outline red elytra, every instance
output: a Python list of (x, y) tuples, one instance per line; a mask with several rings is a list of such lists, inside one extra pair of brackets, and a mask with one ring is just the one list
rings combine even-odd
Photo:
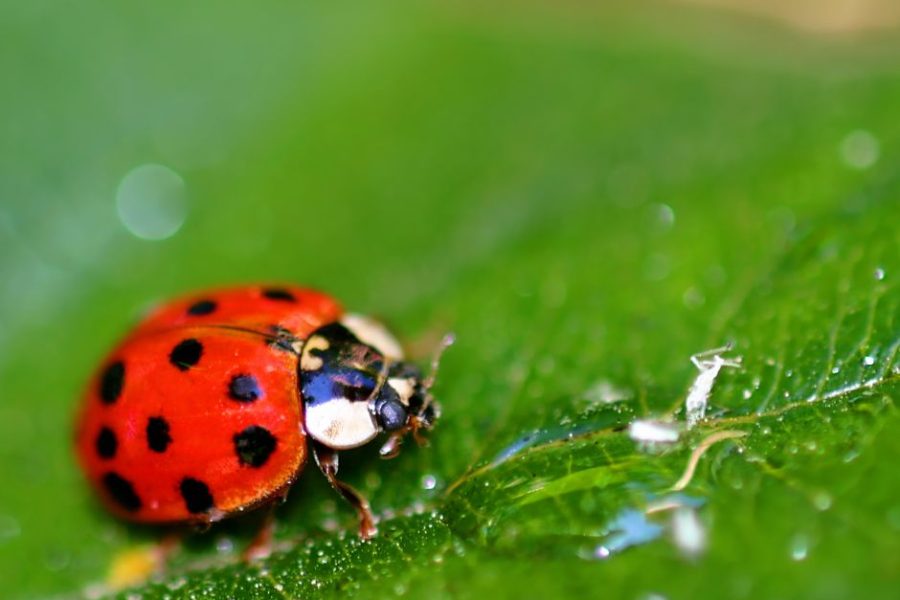
[(302, 470), (310, 447), (329, 482), (359, 511), (361, 536), (368, 537), (376, 532), (366, 499), (337, 479), (337, 450), (360, 446), (382, 432), (391, 433), (382, 455), (394, 455), (403, 435), (430, 428), (438, 415), (428, 390), (433, 378), (423, 379), (417, 368), (401, 359), (396, 341), (378, 324), (361, 316), (345, 315), (340, 305), (325, 294), (298, 287), (245, 286), (177, 299), (152, 312), (111, 352), (89, 384), (76, 425), (76, 450), (85, 473), (109, 509), (123, 518), (145, 523), (212, 522), (283, 497)]

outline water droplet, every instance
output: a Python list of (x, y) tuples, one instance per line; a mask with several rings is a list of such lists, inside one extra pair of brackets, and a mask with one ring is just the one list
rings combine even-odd
[(705, 304), (706, 299), (703, 293), (697, 288), (692, 286), (685, 291), (682, 297), (683, 304), (688, 308), (698, 308)]
[(610, 404), (627, 400), (633, 397), (632, 392), (628, 389), (619, 387), (607, 380), (600, 380), (591, 386), (584, 394), (584, 400), (591, 404)]
[(829, 509), (832, 505), (833, 501), (831, 495), (824, 491), (817, 491), (813, 496), (812, 501), (815, 508), (821, 511), (825, 511)]
[(609, 549), (602, 545), (596, 547), (594, 553), (594, 557), (598, 559), (605, 559), (609, 557), (611, 553)]
[(832, 368), (831, 371), (832, 374), (836, 374), (840, 373), (841, 370), (839, 366), (836, 366)]
[(538, 361), (537, 366), (537, 371), (542, 375), (546, 376), (551, 374), (554, 370), (556, 366), (555, 359), (551, 356), (547, 355)]
[(13, 538), (21, 534), (21, 529), (17, 520), (11, 516), (7, 515), (0, 515), (0, 543)]
[(63, 549), (57, 549), (48, 549), (44, 556), (44, 562), (47, 569), (56, 572), (61, 571), (67, 568), (70, 564), (71, 556), (69, 552)]
[(173, 591), (177, 591), (187, 583), (186, 578), (182, 577), (177, 577), (169, 582), (167, 586), (169, 590)]
[(115, 202), (119, 218), (127, 230), (137, 237), (147, 240), (161, 240), (171, 237), (182, 227), (187, 215), (187, 203), (184, 182), (180, 175), (165, 166), (154, 164), (143, 164), (129, 171), (120, 182), (116, 194)]
[(796, 534), (791, 541), (790, 552), (791, 558), (796, 561), (801, 561), (806, 559), (808, 555), (809, 545), (809, 539), (803, 534)]
[(217, 552), (221, 554), (229, 554), (233, 552), (234, 548), (234, 543), (232, 539), (224, 536), (217, 539), (215, 545)]
[(859, 449), (853, 448), (846, 453), (843, 458), (843, 462), (848, 463), (853, 461), (859, 457), (860, 453)]
[(866, 169), (874, 165), (878, 161), (880, 154), (880, 145), (878, 140), (870, 131), (859, 129), (849, 133), (840, 143), (839, 152), (845, 164), (853, 169), (862, 170)]
[(868, 355), (864, 357), (863, 361), (863, 365), (867, 366), (871, 366), (875, 364), (876, 360), (874, 356)]
[(660, 203), (653, 205), (652, 209), (654, 210), (657, 224), (664, 229), (669, 229), (674, 225), (675, 219), (675, 211), (667, 204)]
[(752, 391), (749, 389), (744, 389), (742, 393), (742, 396), (744, 400), (749, 400), (752, 396)]
[(437, 479), (434, 475), (428, 474), (424, 476), (423, 475), (421, 484), (423, 489), (428, 490), (434, 490), (437, 485)]
[(646, 279), (650, 281), (662, 281), (671, 273), (671, 258), (667, 255), (659, 253), (655, 253), (647, 257), (644, 264), (644, 274)]
[(886, 516), (886, 520), (889, 526), (896, 530), (900, 531), (900, 506), (895, 506), (887, 511)]
[(874, 276), (876, 280), (880, 281), (884, 280), (886, 274), (884, 269), (880, 267), (877, 267), (874, 272)]

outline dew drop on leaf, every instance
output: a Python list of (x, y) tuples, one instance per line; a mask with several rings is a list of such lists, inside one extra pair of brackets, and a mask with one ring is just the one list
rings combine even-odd
[(792, 538), (790, 549), (790, 555), (793, 560), (797, 561), (801, 561), (806, 559), (808, 555), (809, 545), (809, 541), (807, 536), (803, 534), (797, 534)]

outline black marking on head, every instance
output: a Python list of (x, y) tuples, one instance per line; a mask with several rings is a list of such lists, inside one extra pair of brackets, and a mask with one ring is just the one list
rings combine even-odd
[(257, 468), (264, 465), (276, 448), (277, 440), (267, 429), (258, 425), (251, 425), (233, 437), (236, 452), (239, 462), (243, 465)]
[(289, 302), (296, 302), (297, 300), (295, 296), (288, 290), (281, 288), (267, 288), (262, 291), (262, 295), (268, 299)]
[(229, 384), (229, 397), (239, 402), (253, 402), (262, 396), (262, 391), (257, 380), (253, 375), (245, 374), (234, 375)]
[(137, 512), (142, 506), (142, 502), (140, 498), (136, 493), (133, 486), (130, 482), (114, 472), (109, 472), (103, 476), (102, 483), (105, 489), (113, 500), (121, 507), (130, 512)]
[(100, 430), (95, 441), (95, 448), (98, 455), (104, 459), (110, 459), (114, 458), (117, 450), (117, 439), (115, 434), (109, 427), (103, 426)]
[(406, 425), (408, 415), (406, 409), (401, 402), (398, 394), (390, 385), (385, 384), (380, 391), (376, 404), (376, 411), (378, 420), (383, 429), (389, 431), (393, 431), (401, 428)]
[(170, 353), (169, 358), (170, 363), (181, 371), (186, 371), (190, 368), (198, 363), (203, 353), (203, 346), (197, 339), (189, 338), (182, 341), (174, 347)]
[(170, 427), (167, 421), (162, 417), (149, 417), (146, 428), (146, 436), (149, 449), (155, 452), (160, 453), (165, 452), (172, 440), (170, 433)]
[(214, 505), (214, 501), (208, 486), (202, 481), (189, 477), (185, 477), (181, 482), (179, 488), (181, 494), (185, 502), (188, 511), (193, 514), (205, 513), (211, 509)]
[(209, 299), (205, 299), (194, 303), (187, 310), (188, 315), (199, 316), (208, 315), (215, 311), (217, 307), (217, 303)]
[(121, 394), (124, 385), (125, 369), (125, 364), (121, 361), (117, 361), (106, 367), (101, 376), (99, 393), (102, 402), (106, 404), (111, 404), (115, 402)]
[(388, 431), (393, 431), (401, 428), (406, 425), (408, 415), (404, 406), (398, 402), (386, 402), (379, 407), (378, 414), (382, 427)]

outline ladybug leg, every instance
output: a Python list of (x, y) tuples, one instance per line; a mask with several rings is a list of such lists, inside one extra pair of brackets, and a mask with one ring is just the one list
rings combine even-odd
[(390, 459), (394, 458), (399, 454), (401, 445), (403, 440), (407, 434), (411, 434), (414, 440), (418, 446), (423, 447), (428, 445), (428, 438), (422, 433), (430, 428), (429, 423), (414, 415), (410, 417), (409, 425), (392, 433), (379, 451), (381, 458), (386, 459)]
[(313, 452), (317, 465), (328, 480), (331, 486), (345, 498), (356, 510), (360, 520), (359, 536), (365, 540), (372, 538), (377, 532), (370, 506), (366, 498), (351, 486), (337, 479), (339, 460), (338, 454), (335, 450), (317, 442), (312, 442)]

